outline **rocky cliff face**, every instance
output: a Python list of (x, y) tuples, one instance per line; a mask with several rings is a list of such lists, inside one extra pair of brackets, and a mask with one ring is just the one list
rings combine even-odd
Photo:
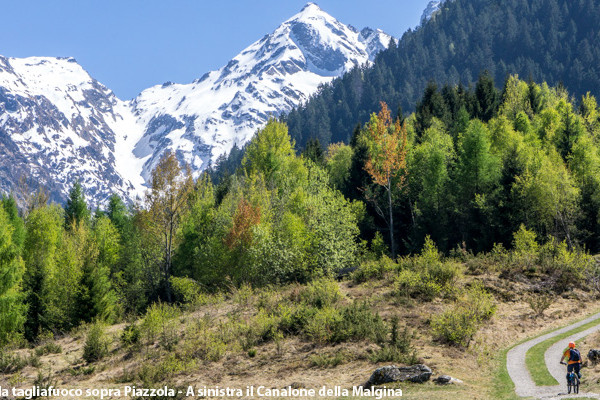
[(0, 180), (0, 191), (7, 192), (13, 190), (22, 178), (26, 178), (30, 187), (35, 188), (39, 185), (48, 189), (53, 200), (62, 201), (75, 180), (80, 180), (95, 203), (101, 202), (114, 192), (129, 199), (142, 181), (130, 167), (138, 161), (129, 155), (137, 139), (135, 135), (142, 132), (136, 125), (128, 104), (118, 99), (111, 91), (89, 76), (74, 59), (36, 57), (19, 59), (0, 57)]

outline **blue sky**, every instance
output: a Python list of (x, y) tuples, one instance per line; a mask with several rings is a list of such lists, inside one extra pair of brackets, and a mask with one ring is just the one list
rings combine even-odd
[[(145, 88), (168, 81), (186, 83), (202, 76), (205, 72), (219, 68), (243, 49), (266, 34), (271, 32), (282, 22), (298, 12), (307, 2), (299, 0), (118, 0), (20, 0), (16, 1), (0, 0), (2, 19), (0, 26), (0, 55), (12, 57), (43, 56), (73, 56), (95, 78), (110, 88), (122, 99), (132, 98)], [(429, 0), (317, 0), (317, 5), (342, 22), (360, 28), (367, 26), (381, 29), (399, 38), (408, 28), (416, 26)]]

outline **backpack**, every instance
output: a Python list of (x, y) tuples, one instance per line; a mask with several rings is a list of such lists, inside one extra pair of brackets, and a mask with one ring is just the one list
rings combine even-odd
[(570, 349), (570, 354), (569, 361), (581, 361), (581, 356), (579, 350), (575, 349)]

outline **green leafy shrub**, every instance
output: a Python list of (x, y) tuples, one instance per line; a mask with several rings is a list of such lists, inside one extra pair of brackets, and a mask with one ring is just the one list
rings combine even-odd
[(194, 280), (190, 278), (186, 277), (179, 277), (171, 276), (169, 279), (173, 295), (174, 301), (178, 304), (182, 306), (187, 307), (192, 306), (197, 303), (200, 295), (200, 285)]
[(322, 279), (317, 279), (309, 283), (301, 293), (301, 298), (303, 302), (318, 308), (326, 308), (332, 306), (341, 300), (342, 296), (337, 283), (331, 279), (321, 278)]
[(309, 362), (311, 367), (326, 368), (333, 368), (337, 366), (342, 364), (347, 361), (347, 356), (343, 352), (339, 351), (333, 354), (314, 354), (309, 357)]
[(304, 329), (307, 336), (311, 339), (319, 343), (335, 343), (344, 341), (348, 338), (349, 334), (345, 329), (342, 315), (339, 310), (331, 307), (319, 308), (315, 315), (309, 320)]
[(371, 311), (367, 303), (363, 302), (355, 302), (350, 305), (339, 309), (330, 307), (319, 309), (316, 313), (313, 318), (309, 320), (304, 329), (306, 335), (311, 339), (321, 343), (338, 343), (350, 340), (359, 340), (368, 339), (377, 342), (381, 342), (385, 339), (386, 329), (384, 322), (378, 314)]
[(265, 312), (264, 310), (260, 310), (256, 316), (251, 320), (247, 327), (245, 341), (243, 344), (244, 348), (248, 349), (259, 344), (273, 340), (277, 336), (279, 323), (278, 319), (274, 316)]
[(62, 347), (58, 344), (54, 342), (48, 342), (43, 345), (35, 349), (35, 353), (37, 356), (41, 356), (49, 354), (55, 354), (62, 353)]
[(97, 322), (90, 325), (87, 334), (83, 350), (83, 359), (89, 363), (100, 360), (108, 354), (108, 347), (110, 342), (109, 338), (105, 334), (103, 324)]
[(443, 262), (439, 261), (428, 265), (426, 269), (429, 280), (436, 283), (441, 287), (445, 289), (453, 285), (459, 277), (460, 273), (459, 265), (451, 261)]
[(453, 345), (468, 347), (471, 340), (474, 335), (480, 327), (482, 323), (491, 318), (495, 312), (496, 308), (491, 295), (487, 293), (481, 285), (474, 285), (469, 291), (466, 297), (458, 302), (451, 308), (433, 317), (431, 323), (432, 330), (434, 335), (437, 339)]
[(419, 298), (428, 301), (432, 300), (440, 294), (442, 290), (441, 285), (434, 281), (425, 273), (412, 270), (402, 270), (395, 280), (395, 293), (398, 297), (405, 298)]
[(467, 347), (473, 336), (478, 330), (480, 322), (471, 311), (463, 307), (458, 307), (451, 310), (448, 310), (434, 317), (431, 323), (433, 333), (435, 337), (450, 344), (463, 346)]
[(67, 371), (70, 375), (75, 376), (82, 376), (92, 375), (95, 371), (96, 367), (93, 365), (89, 366), (78, 366), (71, 368), (70, 367)]
[(140, 340), (141, 336), (141, 331), (138, 325), (134, 322), (125, 327), (120, 337), (121, 342), (124, 347), (132, 346), (138, 344)]
[(463, 301), (464, 306), (472, 310), (479, 320), (486, 321), (492, 318), (496, 311), (496, 306), (492, 295), (487, 292), (483, 285), (479, 283), (475, 283), (468, 290), (466, 297)]
[(430, 301), (441, 294), (450, 291), (461, 274), (459, 265), (455, 262), (442, 260), (441, 256), (432, 240), (427, 235), (424, 246), (420, 254), (411, 258), (406, 258), (401, 260), (401, 270), (395, 281), (395, 294), (401, 298), (418, 298), (426, 301)]
[(367, 260), (361, 264), (357, 270), (353, 272), (351, 276), (354, 283), (362, 283), (374, 279), (383, 279), (393, 270), (397, 269), (397, 265), (388, 256), (383, 256), (378, 260)]
[(593, 257), (579, 250), (570, 250), (565, 242), (557, 242), (553, 240), (545, 244), (540, 252), (540, 256), (543, 272), (551, 277), (554, 290), (559, 293), (574, 288), (582, 288), (586, 287), (590, 271), (595, 268), (595, 261)]
[(308, 323), (312, 320), (319, 310), (315, 307), (304, 304), (294, 305), (290, 306), (286, 305), (280, 305), (278, 313), (280, 317), (279, 322), (279, 329), (285, 334), (299, 334), (303, 332)]
[(213, 362), (219, 361), (225, 354), (228, 347), (223, 338), (219, 336), (219, 332), (212, 331), (207, 324), (201, 323), (191, 325), (186, 330), (184, 345), (178, 347), (178, 354), (181, 354), (180, 358), (186, 360), (194, 360), (199, 359), (204, 361)]
[(0, 352), (0, 372), (4, 374), (8, 374), (19, 371), (28, 365), (28, 359), (17, 354), (10, 354), (8, 351), (2, 350)]
[(169, 349), (177, 342), (176, 325), (171, 321), (179, 315), (179, 311), (174, 307), (164, 303), (160, 302), (152, 304), (148, 309), (140, 327), (142, 337), (144, 337), (148, 345), (152, 344), (158, 339), (161, 345), (166, 348)]
[(342, 313), (344, 327), (349, 333), (349, 339), (354, 340), (363, 340), (367, 339), (377, 343), (384, 342), (387, 332), (387, 328), (384, 322), (378, 313), (373, 312), (370, 308), (367, 302), (355, 302), (343, 308)]
[(156, 363), (143, 363), (141, 367), (138, 371), (138, 377), (146, 387), (151, 387), (159, 383), (165, 382), (167, 380), (180, 373), (184, 372), (193, 365), (193, 362), (186, 362), (182, 360), (173, 353), (169, 353), (166, 358)]
[(30, 355), (27, 361), (29, 365), (35, 368), (39, 368), (41, 365), (41, 363), (40, 356), (34, 353), (30, 353)]
[(519, 229), (513, 235), (513, 250), (511, 254), (511, 260), (507, 272), (524, 272), (530, 274), (537, 272), (537, 264), (539, 263), (540, 247), (537, 241), (535, 232), (528, 230), (522, 223)]
[(282, 295), (280, 291), (274, 290), (269, 287), (265, 287), (257, 290), (256, 293), (257, 298), (256, 301), (256, 307), (259, 309), (263, 309), (268, 312), (272, 313), (276, 311), (279, 306), (282, 302)]
[(370, 248), (372, 254), (377, 258), (384, 258), (389, 254), (387, 245), (386, 245), (381, 232), (377, 231), (371, 243)]
[(241, 306), (247, 306), (249, 305), (253, 295), (253, 289), (251, 285), (247, 283), (242, 283), (239, 288), (232, 285), (231, 292), (232, 300), (237, 304)]
[(499, 271), (503, 272), (507, 270), (510, 263), (511, 252), (510, 254), (501, 243), (494, 243), (492, 250), (488, 253), (481, 253), (476, 256), (470, 257), (464, 263), (469, 274), (474, 275), (479, 275), (486, 272), (494, 272)]

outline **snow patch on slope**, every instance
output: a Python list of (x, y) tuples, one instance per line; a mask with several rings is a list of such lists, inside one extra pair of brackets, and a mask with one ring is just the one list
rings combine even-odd
[[(16, 171), (29, 179), (32, 186), (42, 185), (48, 187), (53, 200), (62, 201), (74, 181), (80, 180), (88, 192), (93, 206), (105, 201), (113, 191), (125, 198), (131, 198), (141, 192), (143, 181), (140, 177), (143, 162), (132, 157), (131, 150), (143, 132), (132, 115), (127, 103), (120, 100), (108, 89), (96, 81), (72, 58), (31, 57), (22, 59), (0, 57), (0, 124), (1, 143), (4, 159), (0, 169), (0, 190), (8, 191), (15, 187), (19, 176), (14, 176)], [(130, 140), (124, 137), (121, 132), (129, 132)]]

